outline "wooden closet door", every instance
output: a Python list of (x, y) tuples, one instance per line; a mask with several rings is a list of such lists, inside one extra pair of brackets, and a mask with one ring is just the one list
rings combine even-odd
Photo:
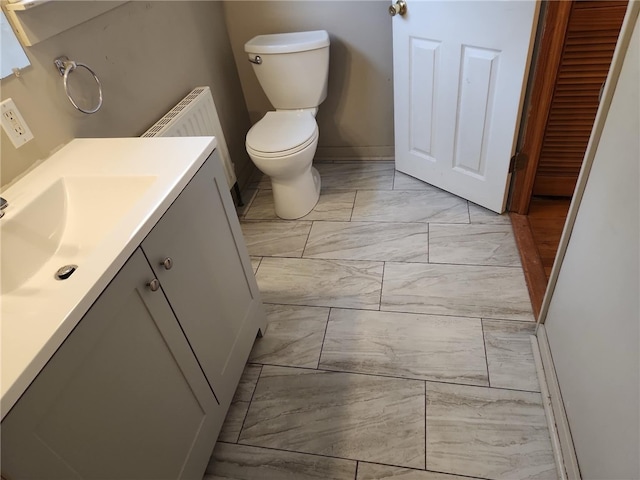
[(599, 103), (599, 94), (607, 75), (628, 2), (608, 0), (600, 1), (584, 0), (573, 2), (549, 115), (547, 122), (533, 190), (533, 195), (572, 196), (576, 183)]

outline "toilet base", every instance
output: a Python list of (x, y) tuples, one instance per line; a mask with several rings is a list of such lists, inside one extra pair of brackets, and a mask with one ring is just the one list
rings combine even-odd
[(300, 218), (310, 213), (316, 205), (320, 196), (321, 179), (319, 173), (313, 166), (308, 171), (303, 174), (292, 179), (271, 179), (275, 210), (276, 215), (280, 218), (287, 220), (291, 220)]

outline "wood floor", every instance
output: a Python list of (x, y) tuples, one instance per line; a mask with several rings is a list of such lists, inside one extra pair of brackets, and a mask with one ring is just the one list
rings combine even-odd
[(528, 215), (511, 214), (513, 226), (534, 311), (537, 319), (551, 272), (566, 219), (571, 199), (556, 197), (532, 197)]

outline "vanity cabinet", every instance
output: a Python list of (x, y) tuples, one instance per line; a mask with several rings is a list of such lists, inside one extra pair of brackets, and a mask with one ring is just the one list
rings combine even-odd
[(227, 408), (231, 401), (257, 331), (257, 319), (264, 319), (265, 315), (236, 214), (219, 161), (208, 161), (142, 243), (142, 247), (177, 317), (206, 376), (220, 403)]
[(257, 332), (266, 327), (266, 319), (221, 164), (212, 155), (118, 273), (2, 422), (2, 476), (8, 480), (27, 478), (68, 479), (74, 478), (145, 479), (201, 479)]

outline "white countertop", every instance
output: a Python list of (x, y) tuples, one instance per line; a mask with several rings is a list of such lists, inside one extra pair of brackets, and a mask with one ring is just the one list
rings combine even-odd
[(161, 138), (75, 139), (1, 194), (9, 203), (5, 218), (50, 186), (55, 179), (66, 176), (126, 176), (131, 175), (156, 177), (151, 185), (82, 261), (79, 268), (68, 280), (58, 281), (51, 277), (29, 280), (17, 290), (0, 296), (1, 328), (1, 405), (2, 419), (6, 415), (105, 288), (202, 165), (217, 145), (214, 137), (167, 137)]

